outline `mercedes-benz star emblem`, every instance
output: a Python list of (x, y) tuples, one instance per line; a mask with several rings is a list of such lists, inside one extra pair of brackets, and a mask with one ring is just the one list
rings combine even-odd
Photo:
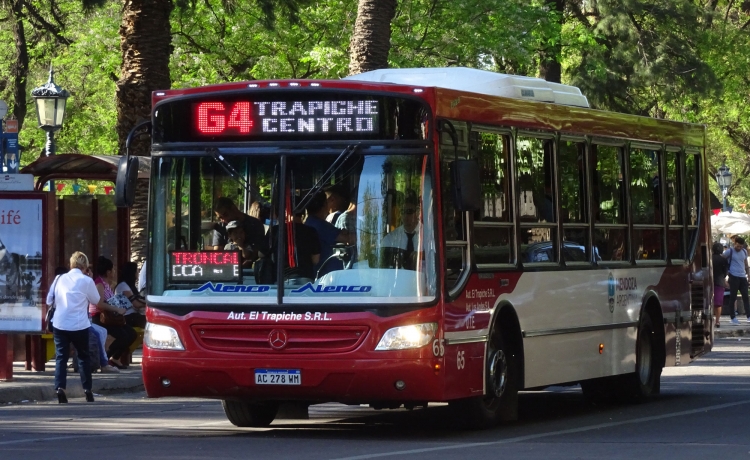
[(270, 332), (269, 337), (269, 343), (272, 348), (276, 350), (280, 350), (286, 347), (287, 343), (287, 339), (288, 339), (286, 331), (277, 329), (275, 329)]

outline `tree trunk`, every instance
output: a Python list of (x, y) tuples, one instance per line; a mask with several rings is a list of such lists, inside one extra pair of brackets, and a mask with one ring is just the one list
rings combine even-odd
[(11, 10), (13, 16), (9, 19), (12, 23), (12, 32), (15, 40), (16, 52), (16, 58), (11, 64), (11, 72), (13, 83), (12, 91), (14, 98), (13, 108), (12, 112), (18, 123), (18, 128), (20, 133), (27, 111), (27, 84), (29, 69), (29, 58), (23, 20), (24, 16), (23, 7), (23, 1), (17, 0), (12, 3)]
[[(561, 83), (561, 77), (562, 69), (560, 61), (562, 48), (561, 43), (561, 37), (559, 34), (553, 44), (540, 49), (539, 76), (547, 81)], [(565, 0), (555, 0), (551, 2), (558, 13), (561, 27), (557, 30), (561, 33), (564, 18), (563, 16), (565, 4)]]
[[(170, 14), (174, 7), (172, 0), (123, 0), (122, 22), (120, 28), (122, 61), (121, 76), (117, 83), (116, 95), (117, 99), (117, 122), (116, 126), (119, 142), (119, 154), (125, 154), (125, 142), (130, 131), (139, 121), (151, 119), (151, 92), (157, 90), (170, 88), (171, 84), (169, 65), (172, 50), (171, 37)], [(148, 193), (148, 181), (139, 180), (136, 192), (136, 202), (131, 211), (131, 260), (138, 262), (145, 260), (147, 242), (146, 238)], [(150, 136), (141, 135), (134, 137), (130, 146), (130, 153), (139, 156), (150, 156)]]
[(388, 56), (390, 48), (391, 22), (395, 16), (397, 0), (359, 0), (357, 17), (350, 44), (350, 63), (349, 68), (350, 76), (364, 72), (388, 67)]

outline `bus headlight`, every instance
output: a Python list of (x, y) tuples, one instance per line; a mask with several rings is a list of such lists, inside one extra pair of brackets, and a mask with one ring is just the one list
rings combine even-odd
[(384, 334), (375, 350), (398, 350), (418, 348), (427, 345), (434, 337), (437, 330), (437, 323), (426, 323), (392, 328)]
[(147, 323), (144, 333), (144, 340), (145, 345), (152, 349), (175, 350), (184, 350), (184, 347), (175, 329), (171, 327), (151, 323)]

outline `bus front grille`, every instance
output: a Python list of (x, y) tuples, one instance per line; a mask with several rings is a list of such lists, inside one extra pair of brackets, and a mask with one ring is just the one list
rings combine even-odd
[(193, 325), (191, 329), (196, 340), (203, 348), (213, 351), (244, 354), (249, 353), (264, 353), (283, 354), (306, 353), (342, 353), (356, 349), (364, 339), (368, 331), (367, 326), (313, 326), (259, 325)]

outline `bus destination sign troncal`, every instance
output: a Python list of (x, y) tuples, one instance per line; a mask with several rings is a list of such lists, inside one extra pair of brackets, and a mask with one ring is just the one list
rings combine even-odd
[(239, 251), (202, 251), (198, 252), (180, 251), (174, 251), (169, 254), (170, 265), (169, 270), (169, 278), (171, 283), (203, 283), (211, 281), (218, 282), (241, 282), (240, 258)]
[(195, 132), (200, 136), (233, 136), (282, 135), (315, 135), (358, 134), (365, 135), (378, 134), (379, 130), (378, 118), (380, 110), (379, 101), (371, 99), (351, 100), (284, 100), (257, 101), (237, 99), (231, 100), (204, 101), (193, 104), (193, 116)]

